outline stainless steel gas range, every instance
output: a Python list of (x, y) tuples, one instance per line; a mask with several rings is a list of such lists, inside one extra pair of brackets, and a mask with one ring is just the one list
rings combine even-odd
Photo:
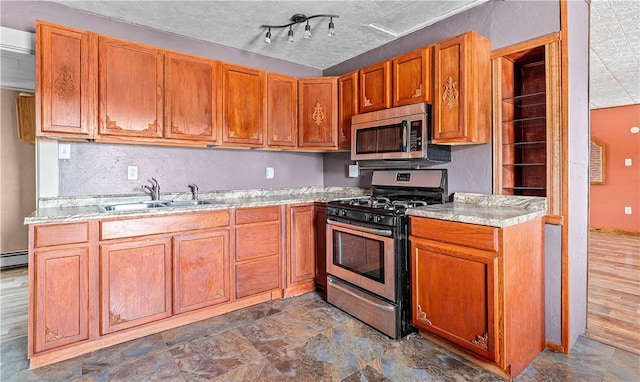
[(425, 169), (421, 170), (375, 170), (372, 177), (373, 196), (331, 201), (327, 205), (327, 301), (394, 339), (403, 337), (413, 331), (410, 322), (410, 284), (408, 232), (408, 219), (405, 213), (407, 208), (445, 202), (447, 195), (447, 169)]

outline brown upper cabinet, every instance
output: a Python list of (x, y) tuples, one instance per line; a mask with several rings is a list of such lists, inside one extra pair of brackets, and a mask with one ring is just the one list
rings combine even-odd
[(163, 136), (163, 54), (161, 50), (154, 47), (137, 44), (122, 40), (101, 36), (98, 38), (99, 56), (98, 79), (99, 83), (99, 102), (98, 106), (99, 118), (99, 136), (150, 138), (158, 138)]
[(39, 22), (36, 27), (38, 62), (36, 69), (37, 87), (40, 94), (37, 110), (40, 126), (36, 133), (39, 136), (46, 136), (87, 139), (92, 138), (95, 127), (96, 116), (95, 112), (97, 95), (96, 88), (96, 40), (93, 34), (86, 32)]
[(392, 106), (391, 98), (391, 61), (388, 60), (360, 69), (359, 73), (360, 87), (360, 112), (363, 113), (389, 108)]
[(265, 97), (265, 71), (229, 64), (223, 62), (222, 67), (223, 109), (222, 116), (223, 144), (247, 146), (263, 146), (264, 117), (265, 109), (264, 103)]
[(337, 91), (338, 77), (321, 77), (319, 78), (305, 78), (298, 81), (299, 122), (298, 139), (298, 146), (304, 148), (334, 149), (337, 148), (338, 112)]
[(351, 122), (352, 116), (359, 113), (358, 80), (358, 72), (355, 71), (339, 77), (338, 80), (339, 116), (338, 135), (338, 145), (339, 149), (349, 150), (351, 146)]
[(491, 80), (490, 59), (491, 41), (472, 31), (435, 43), (435, 59), (434, 112), (433, 143), (444, 144), (466, 144), (489, 143), (491, 128), (490, 122), (491, 116)]
[(267, 143), (269, 147), (277, 147), (294, 148), (296, 145), (296, 141), (298, 121), (297, 114), (297, 82), (296, 78), (272, 73), (268, 73), (267, 78), (267, 121), (266, 125), (267, 133)]
[(219, 140), (219, 92), (219, 63), (213, 60), (172, 52), (165, 52), (165, 127), (164, 136), (168, 138), (204, 141), (214, 143)]
[(433, 75), (432, 66), (432, 46), (415, 50), (398, 56), (392, 60), (393, 78), (393, 106), (400, 106), (423, 102), (432, 103), (432, 79)]

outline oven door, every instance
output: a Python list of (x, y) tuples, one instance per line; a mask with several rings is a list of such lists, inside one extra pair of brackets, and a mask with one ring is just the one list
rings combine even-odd
[(361, 288), (369, 292), (380, 296), (393, 302), (396, 302), (395, 279), (395, 260), (393, 231), (389, 229), (376, 229), (335, 221), (327, 220), (327, 273)]

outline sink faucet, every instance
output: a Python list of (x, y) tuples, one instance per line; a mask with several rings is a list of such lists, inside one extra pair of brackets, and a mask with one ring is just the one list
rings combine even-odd
[(193, 200), (198, 200), (198, 186), (194, 183), (195, 184), (190, 184), (187, 186), (191, 189), (192, 197)]
[(149, 191), (150, 197), (151, 195), (152, 200), (159, 200), (160, 198), (160, 187), (158, 182), (155, 178), (151, 178), (150, 184), (151, 182), (152, 186), (150, 187), (147, 185), (141, 185), (142, 189)]

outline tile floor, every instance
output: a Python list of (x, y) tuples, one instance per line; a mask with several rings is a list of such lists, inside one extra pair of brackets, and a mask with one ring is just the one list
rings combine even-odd
[[(26, 336), (0, 343), (0, 380), (6, 381), (302, 381), (497, 381), (501, 379), (415, 334), (395, 342), (328, 304), (316, 293), (309, 293), (301, 296), (268, 302), (189, 325), (152, 335), (30, 371), (26, 355)], [(569, 355), (546, 350), (518, 377), (516, 381), (640, 381), (640, 356), (585, 338), (581, 336)]]

